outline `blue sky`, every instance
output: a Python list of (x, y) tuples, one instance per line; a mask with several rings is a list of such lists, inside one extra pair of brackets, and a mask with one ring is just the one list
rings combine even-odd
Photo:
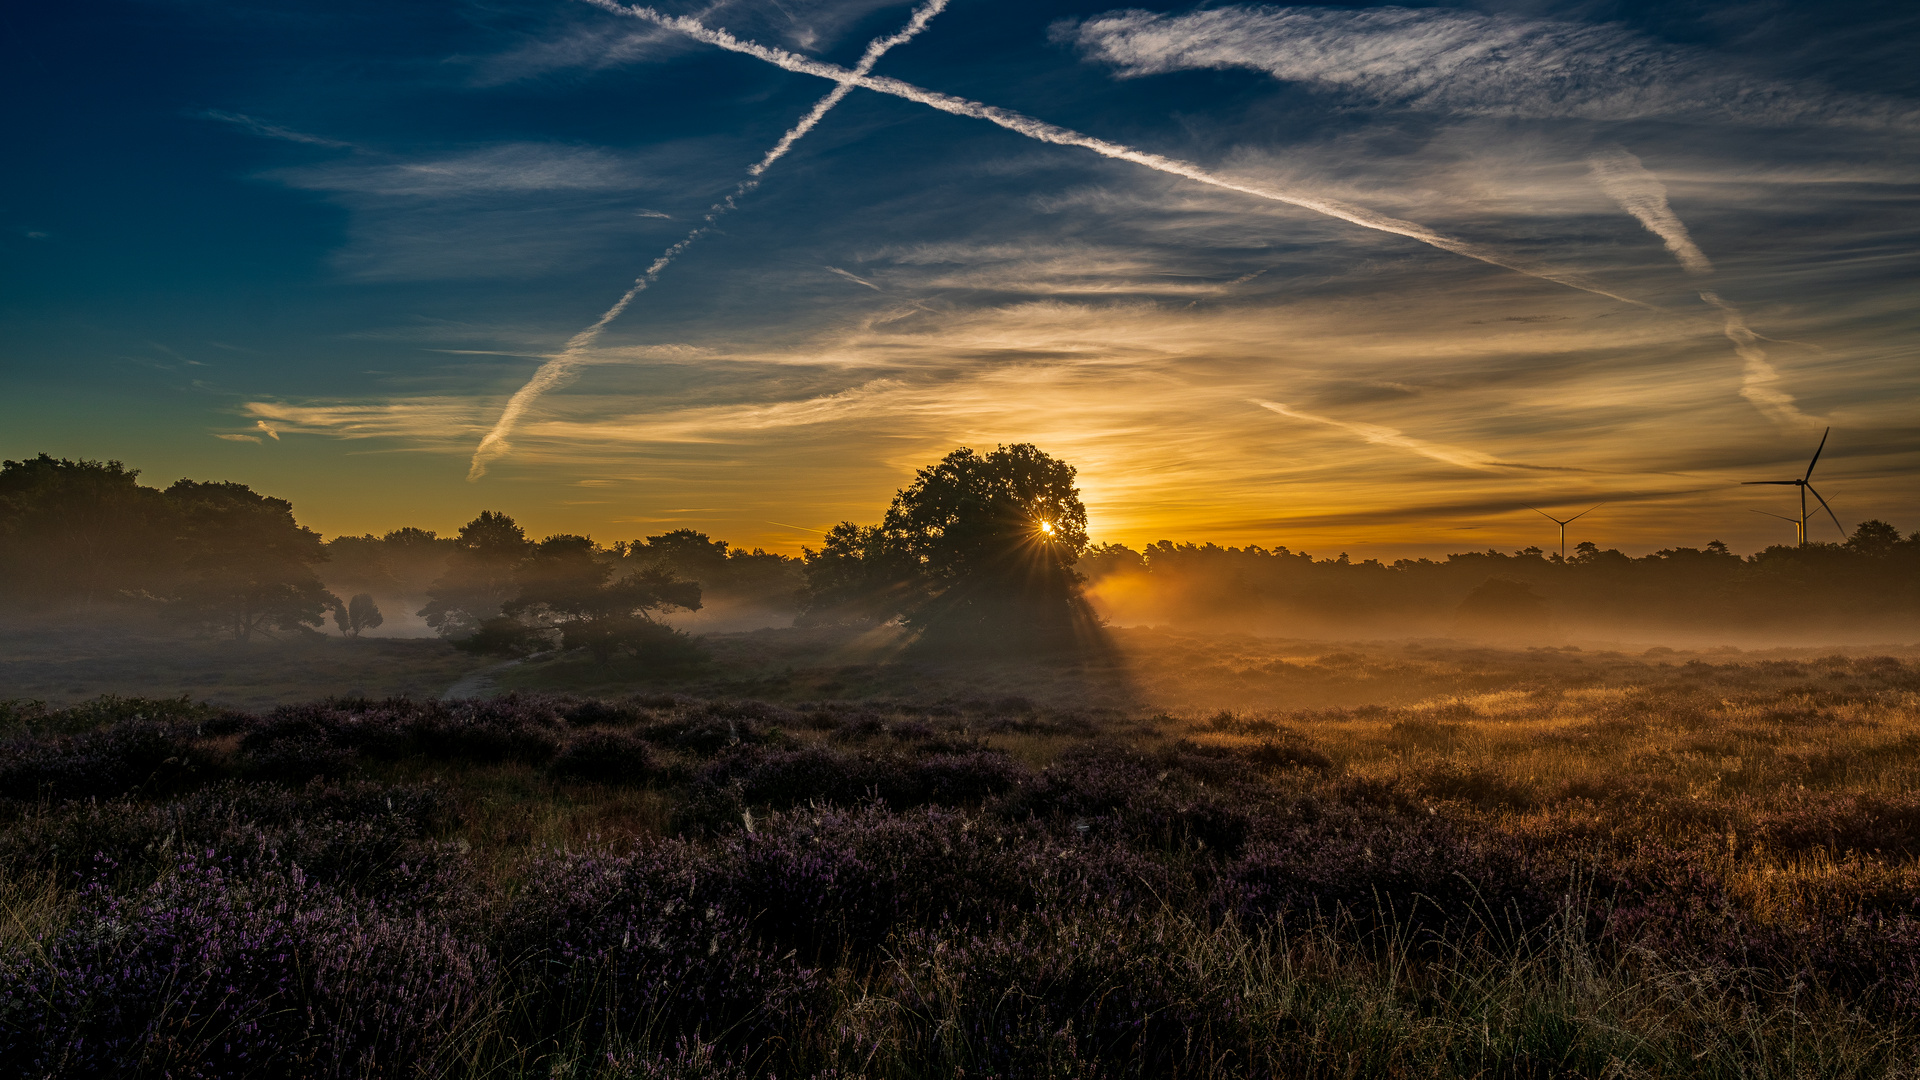
[[(1225, 188), (855, 87), (590, 342), (567, 345), (728, 194), (834, 83), (577, 0), (497, 3), (114, 3), (10, 13), (0, 249), (0, 455), (118, 456), (156, 480), (237, 478), (286, 497), (325, 533), (456, 525), (484, 507), (608, 541), (684, 526), (789, 551), (841, 518), (872, 520), (913, 469), (955, 446), (1031, 440), (1080, 466), (1096, 539), (1206, 538), (1388, 556), (1547, 542), (1553, 528), (1524, 507), (1609, 506), (1583, 521), (1592, 539), (1637, 550), (1723, 538), (1742, 550), (1791, 539), (1786, 497), (1736, 481), (1797, 474), (1825, 427), (1835, 430), (1816, 481), (1848, 525), (1871, 516), (1920, 529), (1920, 387), (1914, 303), (1920, 268), (1920, 20), (1902, 4), (1563, 4), (1352, 8), (952, 2), (873, 72), (1190, 165)], [(740, 2), (658, 9), (804, 59), (846, 67), (910, 18), (909, 4)], [(551, 390), (531, 396), (475, 480), (474, 451), (535, 372), (565, 356)], [(1323, 212), (1330, 204), (1410, 226), (1382, 232)]]

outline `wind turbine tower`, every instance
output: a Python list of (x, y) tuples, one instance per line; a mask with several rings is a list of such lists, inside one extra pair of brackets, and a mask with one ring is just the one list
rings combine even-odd
[(1527, 508), (1553, 521), (1559, 526), (1560, 546), (1560, 555), (1564, 563), (1566, 556), (1566, 535), (1565, 530), (1567, 525), (1607, 504), (1603, 502), (1567, 519), (1559, 519), (1536, 508), (1529, 506)]
[(1796, 526), (1797, 546), (1804, 546), (1805, 540), (1804, 523), (1801, 519), (1785, 515), (1776, 514), (1766, 511), (1753, 510), (1752, 512), (1792, 523)]
[(1847, 532), (1824, 499), (1810, 484), (1811, 474), (1823, 450), (1831, 430), (1830, 426), (1825, 432), (1803, 476), (1798, 479), (1743, 482), (1743, 486), (1764, 485), (1797, 486), (1800, 492), (1799, 547), (1807, 544), (1807, 507), (1806, 496), (1810, 491), (1827, 512), (1844, 539)]

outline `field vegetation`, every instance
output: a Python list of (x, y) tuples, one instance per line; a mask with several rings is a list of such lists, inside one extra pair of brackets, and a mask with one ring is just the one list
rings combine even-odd
[[(607, 697), (527, 692), (489, 700), (331, 699), (246, 713), (176, 700), (103, 699), (63, 709), (8, 705), (0, 777), (0, 1065), (9, 1075), (968, 1076), (1908, 1076), (1920, 1042), (1920, 665), (1894, 656), (1610, 655), (1565, 651), (1183, 643), (1217, 662), (1191, 675), (1245, 678), (1243, 696), (1176, 677), (1182, 638), (1159, 638), (1177, 659), (1099, 697), (1087, 662), (1034, 662), (985, 695), (937, 680), (925, 696), (885, 694), (885, 664), (843, 674), (844, 693), (793, 684), (774, 701), (665, 692)], [(1276, 706), (1198, 704), (1264, 696)]]

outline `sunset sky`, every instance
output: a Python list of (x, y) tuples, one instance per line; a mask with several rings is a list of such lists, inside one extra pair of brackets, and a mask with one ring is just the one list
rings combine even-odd
[[(1563, 516), (1606, 502), (1568, 535), (1640, 552), (1721, 538), (1741, 552), (1792, 540), (1793, 491), (1737, 482), (1795, 477), (1831, 425), (1815, 484), (1848, 527), (1873, 516), (1920, 530), (1920, 21), (1911, 3), (1498, 3), (1469, 7), (1112, 6), (961, 0), (930, 10), (780, 154), (783, 137), (915, 14), (912, 4), (762, 0), (662, 6), (650, 21), (609, 0), (263, 0), (28, 5), (9, 13), (0, 212), (0, 455), (121, 458), (151, 482), (229, 478), (293, 500), (301, 521), (329, 535), (416, 525), (448, 532), (484, 508), (607, 542), (683, 527), (791, 553), (839, 520), (874, 521), (913, 471), (954, 447), (1030, 441), (1078, 467), (1096, 541), (1211, 540), (1387, 558), (1555, 542), (1533, 505)], [(643, 274), (732, 198), (597, 334), (585, 334)]]

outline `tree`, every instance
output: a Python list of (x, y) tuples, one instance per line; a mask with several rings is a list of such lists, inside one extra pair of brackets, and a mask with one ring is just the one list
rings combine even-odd
[(603, 664), (622, 652), (657, 666), (669, 666), (696, 658), (701, 652), (688, 636), (654, 620), (652, 613), (701, 608), (701, 589), (696, 583), (679, 579), (654, 566), (620, 577), (588, 537), (556, 534), (536, 544), (518, 572), (519, 594), (502, 606), (502, 617), (485, 621), (463, 648), (522, 655), (557, 642), (562, 649), (585, 649)]
[(732, 548), (726, 541), (712, 539), (706, 534), (690, 529), (680, 529), (632, 543), (616, 543), (612, 549), (617, 562), (643, 568), (657, 568), (678, 579), (699, 583), (704, 599), (786, 613), (798, 612), (805, 581), (802, 560), (757, 549)]
[(333, 611), (335, 621), (344, 636), (357, 637), (365, 630), (379, 627), (384, 621), (372, 595), (368, 593), (355, 594), (344, 606), (335, 606)]
[(806, 585), (803, 610), (795, 624), (803, 626), (854, 624), (885, 622), (904, 611), (915, 586), (913, 568), (903, 555), (888, 546), (880, 526), (861, 526), (845, 521), (829, 530), (821, 550), (803, 548)]
[(517, 594), (517, 573), (532, 547), (520, 526), (506, 513), (485, 511), (461, 528), (452, 551), (448, 554), (445, 572), (429, 587), (430, 602), (417, 613), (447, 638), (474, 634), (483, 622), (501, 615), (502, 606)]
[(992, 631), (1008, 642), (1057, 637), (1088, 619), (1074, 564), (1087, 547), (1086, 513), (1074, 483), (1076, 470), (1029, 444), (1014, 444), (983, 455), (963, 447), (917, 473), (913, 482), (897, 494), (880, 526), (870, 531), (846, 522), (829, 535), (826, 549), (808, 553), (809, 614), (862, 608), (870, 617), (898, 616), (917, 629), (944, 637)]
[(195, 482), (181, 479), (163, 492), (180, 524), (179, 545), (185, 552), (186, 579), (175, 591), (168, 610), (179, 620), (223, 632), (242, 642), (275, 632), (300, 632), (322, 625), (325, 613), (341, 602), (324, 588), (311, 567), (327, 558), (319, 535), (295, 522), (290, 502), (257, 494), (246, 485), (228, 482)]
[(177, 553), (155, 539), (172, 534), (168, 508), (157, 490), (137, 484), (139, 471), (126, 469), (120, 461), (54, 459), (45, 453), (24, 461), (6, 461), (0, 467), (0, 592), (38, 603), (72, 599), (91, 602), (151, 587), (169, 571)]
[(1851, 538), (1846, 541), (1846, 546), (1859, 554), (1874, 558), (1883, 558), (1892, 553), (1901, 542), (1901, 536), (1897, 528), (1886, 522), (1875, 519), (1861, 523)]

